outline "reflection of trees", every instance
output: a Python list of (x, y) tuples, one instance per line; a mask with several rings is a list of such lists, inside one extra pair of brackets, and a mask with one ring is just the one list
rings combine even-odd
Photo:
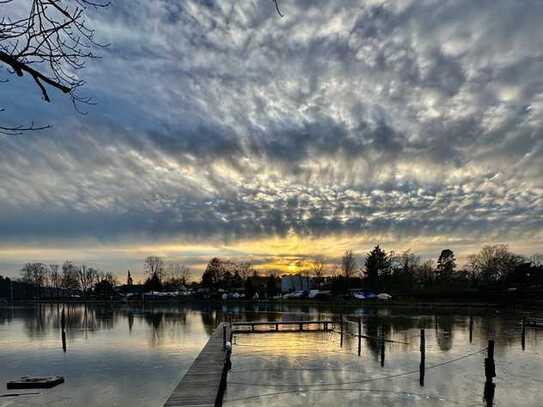
[(12, 320), (13, 315), (12, 314), (12, 309), (4, 308), (0, 307), (0, 325), (2, 325), (10, 323)]
[(128, 314), (128, 321), (129, 333), (133, 332), (132, 331), (134, 321), (134, 317), (133, 313), (129, 311)]
[(217, 312), (216, 311), (208, 310), (202, 310), (201, 315), (204, 328), (207, 334), (211, 336), (215, 328), (218, 324)]
[[(362, 327), (366, 329), (361, 334), (377, 338), (380, 332), (380, 329), (382, 325), (382, 319), (375, 317), (371, 317), (366, 320), (366, 324)], [(366, 346), (370, 353), (376, 357), (378, 356), (379, 350), (379, 344), (378, 340), (374, 339), (365, 339)]]
[(146, 312), (144, 315), (144, 320), (152, 329), (151, 342), (151, 346), (154, 347), (158, 345), (162, 336), (164, 327), (161, 328), (163, 317), (163, 312)]
[(436, 333), (437, 343), (441, 351), (449, 351), (452, 347), (453, 343), (454, 321), (454, 316), (450, 315), (441, 315), (439, 316), (435, 316), (435, 329)]
[[(158, 346), (186, 336), (193, 327), (196, 332), (203, 328), (210, 336), (218, 323), (231, 317), (235, 320), (255, 320), (266, 321), (328, 318), (321, 312), (329, 312), (329, 304), (318, 307), (301, 305), (269, 304), (248, 304), (232, 303), (218, 308), (210, 305), (199, 307), (195, 305), (155, 305), (144, 310), (130, 307), (92, 304), (43, 304), (32, 307), (19, 307), (0, 309), (0, 325), (8, 323), (14, 319), (22, 322), (25, 334), (33, 340), (58, 335), (60, 343), (60, 321), (63, 307), (65, 311), (66, 323), (66, 335), (69, 341), (79, 338), (91, 337), (99, 331), (110, 330), (120, 327), (114, 335), (128, 336), (136, 324), (143, 324), (149, 327), (149, 346)], [(457, 316), (454, 311), (443, 312), (436, 316), (430, 313), (422, 316), (420, 310), (410, 310), (390, 308), (388, 314), (379, 309), (366, 307), (358, 310), (356, 314), (364, 316), (363, 335), (378, 337), (383, 323), (386, 337), (411, 343), (409, 349), (418, 349), (417, 328), (427, 328), (427, 344), (434, 344), (434, 328), (437, 345), (441, 351), (449, 351), (453, 346), (455, 332), (464, 332), (455, 338), (464, 337), (467, 345), (469, 334), (469, 317), (461, 314)], [(474, 318), (474, 343), (480, 342), (485, 345), (487, 338), (497, 336), (497, 346), (520, 346), (519, 316), (513, 315), (505, 316), (501, 314)], [(362, 338), (362, 345), (372, 354), (377, 357), (379, 353), (379, 342), (375, 339)], [(344, 336), (344, 346), (356, 352), (358, 338), (351, 336)], [(354, 323), (349, 325), (348, 331), (357, 334), (356, 317), (350, 317)], [(346, 309), (346, 314), (354, 311)], [(387, 348), (398, 349), (389, 345)]]

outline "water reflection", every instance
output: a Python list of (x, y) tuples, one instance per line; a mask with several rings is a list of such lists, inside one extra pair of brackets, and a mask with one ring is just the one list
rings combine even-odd
[[(357, 356), (358, 338), (346, 334), (342, 344), (339, 331), (331, 333), (244, 334), (237, 336), (234, 348), (233, 370), (230, 378), (226, 405), (241, 406), (307, 406), (345, 405), (434, 407), (444, 405), (462, 405), (479, 406), (508, 405), (539, 406), (540, 402), (536, 395), (542, 379), (539, 373), (543, 367), (543, 353), (537, 343), (543, 336), (543, 332), (534, 330), (528, 333), (530, 343), (524, 353), (521, 345), (520, 314), (495, 314), (463, 315), (459, 311), (435, 315), (421, 315), (420, 313), (391, 309), (386, 312), (382, 310), (362, 310), (351, 315), (347, 330), (356, 334), (361, 320), (363, 336), (361, 356)], [(485, 382), (485, 371), (483, 364), (489, 339), (496, 340), (497, 383)], [(425, 328), (427, 343), (426, 363), (427, 373), (424, 388), (419, 382), (420, 328)], [(376, 340), (382, 333), (392, 342), (385, 343), (386, 363), (381, 364), (382, 342)], [(262, 316), (261, 320), (268, 320), (268, 316)]]
[[(255, 320), (259, 321), (329, 319), (339, 321), (340, 312), (346, 314), (352, 322), (346, 328), (341, 348), (339, 333), (292, 333), (237, 336), (234, 350), (233, 367), (227, 396), (231, 405), (338, 405), (376, 405), (437, 406), (458, 403), (465, 405), (487, 405), (490, 399), (488, 391), (483, 399), (485, 386), (482, 365), (483, 353), (471, 356), (443, 370), (431, 366), (483, 349), (493, 337), (496, 341), (497, 386), (494, 397), (496, 405), (538, 406), (534, 395), (542, 382), (543, 354), (538, 346), (543, 338), (543, 331), (528, 330), (526, 334), (526, 351), (522, 352), (520, 315), (480, 311), (450, 310), (438, 313), (396, 308), (367, 308), (347, 309), (324, 306), (262, 304), (195, 307), (148, 305), (144, 308), (118, 307), (95, 305), (54, 304), (28, 307), (0, 308), (0, 379), (4, 382), (15, 377), (31, 374), (59, 374), (67, 377), (67, 383), (30, 399), (10, 401), (10, 406), (77, 405), (160, 406), (199, 352), (216, 326), (223, 320), (236, 321)], [(426, 329), (427, 373), (425, 387), (421, 390), (418, 380), (420, 328)], [(365, 383), (368, 379), (413, 371), (414, 376), (383, 383)], [(67, 352), (62, 353), (61, 336), (62, 309), (65, 313)], [(358, 338), (348, 334), (357, 333), (359, 319), (362, 325), (361, 357), (357, 356)], [(381, 368), (382, 345), (378, 338), (382, 335), (391, 342), (385, 344), (386, 361)], [(260, 395), (286, 390), (295, 392), (271, 398)], [(319, 387), (322, 383), (327, 384), (329, 392)], [(269, 387), (253, 386), (246, 383), (263, 384)]]

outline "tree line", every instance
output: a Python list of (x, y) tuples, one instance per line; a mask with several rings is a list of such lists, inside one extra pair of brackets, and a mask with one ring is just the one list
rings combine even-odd
[(260, 298), (264, 297), (271, 298), (281, 293), (280, 278), (274, 273), (268, 273), (264, 276), (259, 275), (250, 262), (240, 262), (214, 257), (208, 263), (202, 275), (201, 282), (201, 286), (206, 289), (215, 290), (221, 289), (228, 290), (243, 288), (245, 297), (251, 299), (257, 295)]
[(469, 256), (466, 264), (459, 268), (454, 252), (449, 249), (442, 250), (436, 262), (430, 259), (424, 260), (409, 250), (399, 254), (392, 251), (388, 252), (378, 245), (364, 255), (357, 257), (351, 250), (347, 250), (343, 255), (338, 273), (332, 273), (339, 280), (354, 282), (364, 288), (375, 290), (403, 290), (419, 288), (464, 288), (481, 289), (485, 288), (500, 289), (511, 287), (521, 287), (543, 284), (543, 255), (535, 255), (529, 258), (513, 253), (507, 245), (486, 245), (477, 253)]

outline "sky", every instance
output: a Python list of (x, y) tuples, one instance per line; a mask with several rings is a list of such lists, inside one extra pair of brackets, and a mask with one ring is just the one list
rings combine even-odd
[[(16, 276), (24, 262), (62, 263), (67, 258), (122, 275), (129, 269), (138, 279), (142, 274), (144, 257), (156, 254), (201, 271), (212, 255), (251, 261), (261, 269), (293, 273), (302, 260), (320, 256), (333, 264), (348, 247), (360, 256), (377, 244), (398, 252), (409, 249), (426, 258), (437, 258), (444, 247), (454, 250), (460, 261), (486, 244), (504, 243), (525, 256), (543, 251), (543, 0), (278, 0), (284, 18), (278, 15), (271, 0), (115, 0), (108, 9), (88, 10), (87, 19), (101, 42), (108, 43), (80, 74), (87, 83), (82, 92), (97, 103), (78, 114), (67, 97), (51, 89), (51, 103), (45, 103), (31, 79), (12, 76), (1, 66), (0, 103), (7, 110), (0, 115), (3, 124), (35, 123), (52, 125), (50, 129), (16, 136), (0, 136), (0, 274)], [(0, 7), (8, 15), (28, 7), (29, 1), (19, 0)]]

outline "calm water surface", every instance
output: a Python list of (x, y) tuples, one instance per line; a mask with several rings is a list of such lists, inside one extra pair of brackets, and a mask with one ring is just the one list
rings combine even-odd
[[(520, 316), (508, 312), (474, 315), (471, 343), (469, 332), (470, 318), (464, 310), (436, 314), (395, 309), (359, 309), (350, 311), (354, 319), (361, 317), (364, 336), (359, 357), (357, 337), (346, 335), (341, 345), (339, 333), (290, 333), (237, 335), (234, 342), (233, 364), (225, 401), (226, 406), (429, 406), (487, 406), (483, 398), (485, 349), (490, 338), (496, 341), (496, 380), (494, 406), (543, 406), (539, 390), (543, 384), (543, 330), (527, 330), (525, 351), (521, 347)], [(0, 397), (0, 406), (161, 406), (202, 348), (210, 334), (227, 312), (235, 320), (257, 320), (338, 318), (333, 312), (307, 307), (276, 307), (264, 306), (222, 308), (217, 310), (174, 306), (140, 309), (66, 305), (67, 335), (67, 351), (63, 353), (60, 332), (60, 305), (43, 305), (39, 307), (0, 308), (0, 395), (16, 392), (36, 392), (40, 394), (15, 397)], [(25, 391), (6, 391), (4, 382), (25, 375), (65, 375), (66, 383), (52, 389)], [(418, 382), (419, 328), (426, 329), (426, 380), (424, 388)], [(380, 364), (380, 346), (374, 339), (382, 329), (390, 342), (386, 344), (384, 368)], [(353, 323), (348, 330), (354, 333), (359, 329)]]

